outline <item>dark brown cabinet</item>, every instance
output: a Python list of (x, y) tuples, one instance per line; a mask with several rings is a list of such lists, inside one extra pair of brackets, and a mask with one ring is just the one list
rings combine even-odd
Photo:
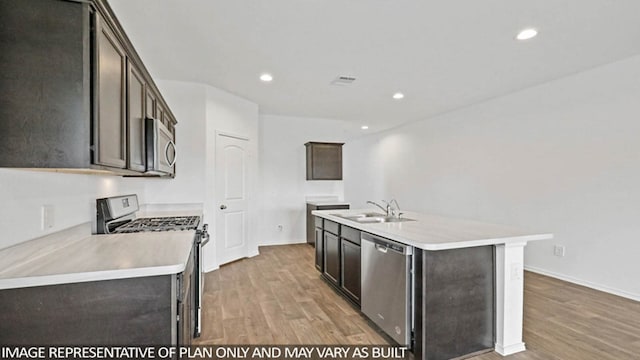
[(128, 123), (128, 169), (144, 172), (146, 170), (145, 157), (145, 140), (144, 123), (146, 116), (146, 109), (145, 105), (146, 97), (146, 81), (134, 64), (128, 62), (128, 89), (127, 93), (128, 103), (128, 115), (127, 119)]
[(166, 127), (167, 124), (165, 113), (165, 109), (164, 106), (160, 103), (157, 103), (156, 106), (156, 119), (160, 120)]
[(315, 230), (315, 266), (318, 271), (323, 272), (324, 270), (323, 248), (324, 246), (323, 236), (323, 232), (322, 227), (316, 227)]
[(317, 205), (307, 203), (306, 210), (307, 208), (306, 218), (307, 244), (314, 245), (316, 241), (316, 237), (314, 231), (315, 226), (314, 216), (311, 211), (318, 210), (330, 210), (345, 209), (349, 209), (349, 204), (339, 204)]
[(127, 59), (125, 51), (108, 24), (101, 15), (96, 14), (95, 50), (96, 54), (94, 85), (96, 89), (96, 97), (94, 105), (96, 116), (94, 120), (94, 146), (95, 152), (94, 163), (117, 168), (125, 168), (127, 164), (127, 123), (126, 114), (127, 88), (126, 84), (127, 74)]
[(340, 259), (340, 286), (344, 293), (355, 302), (360, 304), (361, 284), (361, 258), (360, 231), (343, 225), (341, 225), (341, 233), (340, 242), (341, 246)]
[(175, 118), (157, 88), (108, 4), (105, 0), (71, 1), (25, 0), (3, 0), (0, 4), (0, 45), (2, 52), (0, 60), (0, 129), (4, 139), (0, 144), (0, 167), (42, 168), (92, 172), (96, 170), (104, 170), (117, 175), (153, 175), (146, 172), (143, 118), (160, 116), (170, 131), (171, 141), (175, 143)]
[(59, 1), (2, 0), (0, 4), (0, 131), (2, 138), (0, 145), (0, 167), (37, 168), (84, 168), (90, 165), (91, 113), (90, 94), (90, 13), (88, 4)]
[(322, 274), (323, 278), (333, 285), (346, 297), (358, 306), (360, 305), (361, 287), (361, 260), (360, 231), (356, 229), (317, 217), (315, 217), (315, 235), (316, 239), (315, 256), (315, 266)]
[(146, 110), (146, 117), (151, 118), (156, 118), (156, 96), (153, 92), (152, 90), (148, 89), (146, 91), (146, 102), (145, 106)]
[(333, 234), (325, 230), (323, 236), (324, 264), (324, 269), (323, 273), (329, 281), (333, 282), (337, 286), (340, 278), (340, 244), (338, 235)]
[(342, 149), (343, 143), (313, 142), (308, 142), (305, 144), (306, 150), (306, 180), (342, 180)]

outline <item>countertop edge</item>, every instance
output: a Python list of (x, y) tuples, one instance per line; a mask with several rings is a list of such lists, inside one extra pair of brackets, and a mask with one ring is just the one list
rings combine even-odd
[(425, 250), (433, 251), (465, 248), (490, 245), (495, 245), (519, 243), (526, 243), (530, 241), (553, 239), (553, 233), (528, 234), (494, 238), (486, 238), (474, 240), (450, 242), (451, 243), (439, 243), (429, 244), (419, 243), (413, 240), (401, 236), (397, 234), (390, 233), (377, 229), (373, 229), (366, 224), (362, 224), (329, 214), (324, 212), (333, 210), (313, 210), (312, 215), (317, 216), (375, 235), (379, 236), (408, 245)]
[(99, 281), (103, 281), (123, 279), (177, 274), (184, 271), (186, 264), (181, 264), (168, 265), (162, 266), (130, 269), (112, 270), (59, 274), (38, 276), (2, 279), (0, 281), (0, 290), (55, 285), (77, 283)]

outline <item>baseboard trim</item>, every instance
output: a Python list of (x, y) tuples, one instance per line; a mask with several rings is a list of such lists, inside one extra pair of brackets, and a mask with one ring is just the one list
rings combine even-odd
[(206, 273), (220, 269), (218, 265), (215, 265), (208, 268), (205, 268), (203, 271)]
[(503, 346), (497, 343), (495, 345), (495, 351), (500, 354), (500, 355), (505, 356), (513, 354), (524, 351), (526, 351), (525, 343), (523, 342), (519, 342), (521, 343), (512, 344), (507, 346)]
[(558, 279), (604, 292), (636, 301), (640, 301), (640, 295), (631, 293), (599, 284), (575, 278), (561, 274), (553, 272), (530, 266), (525, 265), (524, 268), (525, 270), (540, 274)]
[(305, 238), (305, 240), (282, 241), (281, 242), (275, 241), (277, 242), (262, 243), (258, 245), (259, 247), (262, 246), (270, 246), (287, 245), (291, 245), (307, 243)]

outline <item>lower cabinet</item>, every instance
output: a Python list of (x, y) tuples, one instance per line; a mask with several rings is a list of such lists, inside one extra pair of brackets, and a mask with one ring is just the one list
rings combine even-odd
[(155, 345), (161, 346), (176, 345), (190, 345), (193, 332), (194, 310), (194, 288), (191, 281), (194, 265), (191, 259), (183, 273), (152, 276), (8, 289), (0, 289), (0, 344), (23, 345), (43, 344), (52, 345)]
[(323, 255), (324, 251), (323, 249), (324, 245), (323, 236), (323, 231), (322, 227), (316, 227), (315, 230), (315, 266), (318, 271), (323, 272), (324, 270), (324, 262)]
[(314, 228), (318, 227), (322, 228), (322, 218), (318, 218), (313, 215), (311, 211), (318, 210), (328, 210), (349, 209), (350, 206), (347, 204), (319, 205), (315, 205), (307, 203), (306, 208), (306, 223), (307, 239), (307, 243), (314, 246), (316, 238), (318, 237), (314, 237)]
[(315, 234), (316, 249), (315, 258), (315, 265), (318, 270), (329, 283), (333, 285), (347, 298), (358, 305), (360, 304), (361, 288), (361, 260), (360, 231), (356, 229), (327, 220), (323, 221), (316, 221)]
[(329, 232), (324, 231), (323, 239), (324, 257), (324, 269), (323, 273), (329, 281), (332, 281), (335, 285), (339, 285), (340, 273), (340, 240), (338, 236)]
[(341, 289), (353, 300), (360, 304), (361, 282), (361, 248), (359, 244), (352, 243), (344, 238), (341, 238)]

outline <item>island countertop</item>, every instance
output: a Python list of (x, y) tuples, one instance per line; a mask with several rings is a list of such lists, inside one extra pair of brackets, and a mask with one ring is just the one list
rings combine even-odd
[(106, 235), (71, 236), (58, 240), (52, 241), (36, 239), (0, 251), (0, 256), (11, 256), (16, 259), (0, 267), (0, 289), (5, 289), (104, 280), (174, 274), (184, 271), (191, 252), (196, 231), (190, 231), (172, 231)]
[(442, 250), (480, 246), (516, 243), (525, 243), (529, 241), (551, 239), (554, 234), (525, 231), (513, 227), (482, 222), (478, 221), (453, 218), (436, 215), (405, 211), (401, 217), (414, 220), (410, 221), (381, 223), (363, 223), (343, 218), (337, 215), (346, 216), (372, 212), (372, 209), (352, 209), (350, 210), (315, 210), (311, 214), (329, 220), (372, 234), (425, 250)]

